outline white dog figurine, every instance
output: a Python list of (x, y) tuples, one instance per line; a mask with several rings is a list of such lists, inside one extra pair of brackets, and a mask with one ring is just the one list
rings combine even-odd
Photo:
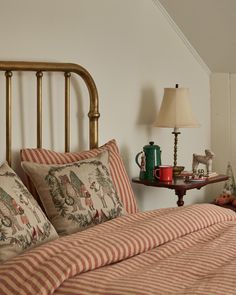
[(212, 171), (212, 160), (214, 156), (214, 153), (211, 151), (207, 149), (205, 151), (205, 155), (201, 155), (193, 154), (193, 157), (192, 168), (194, 175), (197, 171), (198, 165), (201, 163), (205, 165), (206, 165), (207, 174), (211, 173)]

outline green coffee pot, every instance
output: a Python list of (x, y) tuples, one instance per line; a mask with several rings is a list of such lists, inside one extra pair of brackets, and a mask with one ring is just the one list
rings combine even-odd
[(154, 141), (152, 141), (148, 143), (150, 144), (143, 147), (143, 151), (140, 152), (136, 155), (135, 160), (136, 164), (139, 166), (140, 170), (139, 178), (142, 180), (154, 180), (154, 176), (153, 172), (155, 167), (161, 165), (161, 151), (159, 146), (158, 145), (154, 145)]

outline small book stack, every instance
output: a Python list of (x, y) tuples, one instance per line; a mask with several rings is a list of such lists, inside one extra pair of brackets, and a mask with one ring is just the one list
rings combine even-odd
[(189, 177), (193, 175), (193, 172), (191, 171), (182, 171), (180, 174), (181, 177)]
[(218, 174), (217, 172), (211, 172), (207, 174), (201, 176), (197, 175), (194, 175), (193, 172), (188, 171), (184, 171), (179, 175), (185, 179), (185, 182), (196, 182), (205, 181), (211, 178), (213, 178), (219, 175)]
[(205, 176), (208, 178), (212, 178), (218, 176), (218, 173), (216, 172), (210, 172)]

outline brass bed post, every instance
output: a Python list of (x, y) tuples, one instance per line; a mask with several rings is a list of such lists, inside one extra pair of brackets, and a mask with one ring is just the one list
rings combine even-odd
[(66, 72), (64, 73), (65, 79), (65, 152), (69, 152), (70, 150), (70, 80), (71, 74), (70, 72)]
[(42, 71), (38, 71), (36, 74), (37, 80), (37, 148), (42, 148), (42, 81), (43, 73)]
[(91, 107), (91, 111), (88, 114), (90, 120), (89, 123), (90, 142), (90, 149), (97, 148), (98, 146), (98, 120), (100, 116), (100, 115), (96, 106), (92, 105)]
[(42, 148), (42, 82), (43, 72), (63, 72), (65, 76), (65, 99), (66, 103), (65, 104), (67, 109), (65, 114), (65, 124), (66, 128), (65, 137), (65, 147), (66, 151), (70, 151), (70, 76), (72, 72), (80, 76), (84, 81), (88, 90), (90, 103), (88, 115), (89, 119), (89, 145), (90, 149), (98, 147), (98, 120), (100, 116), (99, 111), (99, 103), (96, 85), (92, 77), (88, 71), (80, 65), (72, 63), (39, 62), (25, 61), (0, 61), (0, 71), (5, 71), (6, 81), (6, 153), (6, 158), (10, 165), (11, 161), (12, 140), (11, 105), (11, 79), (13, 71), (31, 71), (36, 73), (37, 81), (37, 147)]
[(5, 72), (6, 82), (6, 159), (9, 165), (11, 166), (11, 156), (12, 148), (12, 88), (11, 81), (12, 73), (11, 71), (7, 71)]
[(83, 78), (87, 86), (89, 92), (90, 100), (90, 106), (88, 115), (89, 119), (89, 131), (90, 145), (90, 149), (97, 148), (98, 146), (98, 120), (100, 116), (99, 109), (99, 102), (97, 89), (94, 81), (89, 73), (84, 69), (82, 70), (86, 71), (86, 76), (82, 75), (82, 73), (80, 74)]

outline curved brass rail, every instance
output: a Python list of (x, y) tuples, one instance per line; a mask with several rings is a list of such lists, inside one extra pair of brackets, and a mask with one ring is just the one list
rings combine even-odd
[(41, 147), (42, 143), (41, 116), (42, 118), (41, 109), (41, 97), (42, 93), (41, 86), (42, 82), (41, 79), (44, 72), (64, 72), (65, 76), (65, 100), (66, 104), (65, 109), (65, 127), (65, 151), (69, 151), (69, 140), (68, 129), (70, 132), (69, 119), (69, 85), (70, 73), (78, 74), (84, 81), (88, 89), (90, 100), (90, 105), (88, 114), (89, 120), (89, 141), (91, 149), (98, 147), (98, 120), (100, 116), (99, 111), (99, 103), (97, 89), (94, 81), (89, 72), (84, 68), (78, 64), (70, 63), (39, 62), (23, 61), (0, 61), (0, 71), (5, 71), (6, 79), (6, 98), (7, 104), (6, 115), (6, 149), (7, 153), (6, 158), (10, 165), (11, 161), (11, 141), (12, 143), (11, 132), (12, 127), (11, 118), (11, 84), (12, 72), (17, 71), (31, 71), (36, 72), (37, 80), (37, 99), (38, 103), (37, 118), (37, 146)]

